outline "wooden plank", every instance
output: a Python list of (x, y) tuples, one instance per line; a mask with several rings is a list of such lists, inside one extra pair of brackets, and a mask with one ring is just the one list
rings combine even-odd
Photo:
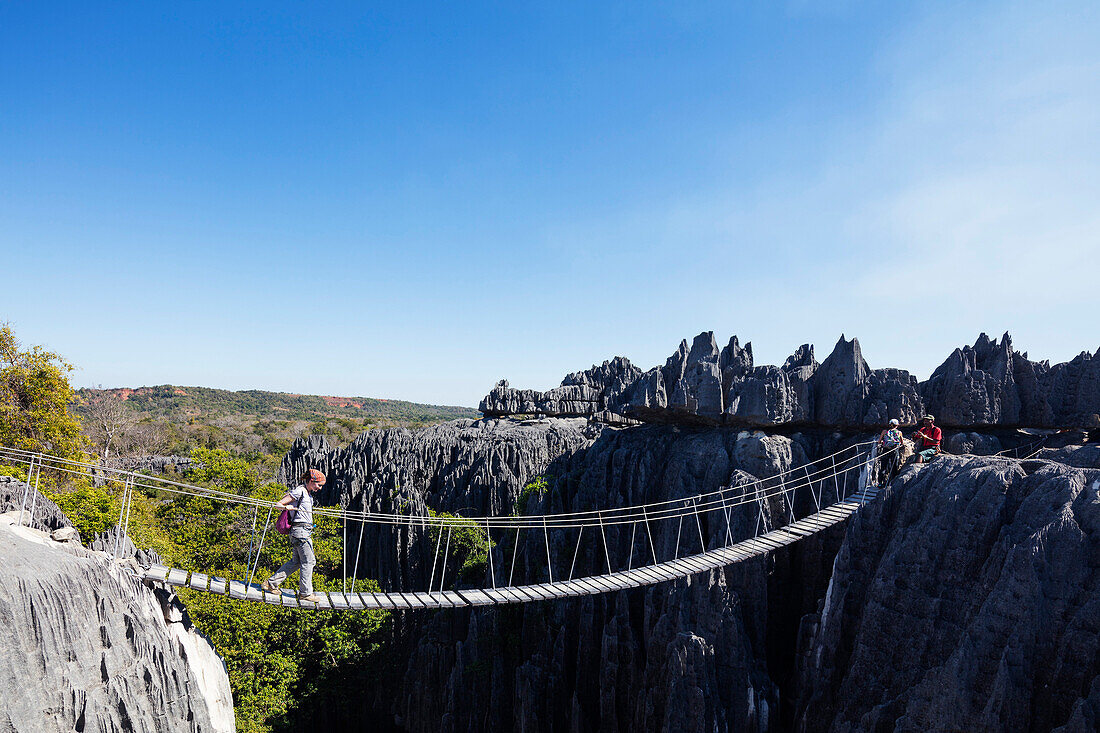
[(247, 588), (243, 582), (238, 580), (231, 580), (229, 586), (229, 594), (231, 598), (240, 599), (244, 599), (247, 594)]
[(347, 597), (342, 593), (336, 593), (334, 592), (329, 594), (331, 604), (334, 609), (341, 610), (348, 610), (350, 607)]
[(483, 592), (475, 589), (464, 589), (455, 591), (460, 597), (470, 605), (477, 606), (494, 605), (495, 601)]
[(459, 596), (452, 591), (445, 591), (440, 594), (436, 594), (441, 604), (456, 608), (463, 608), (469, 605)]
[(427, 606), (424, 602), (419, 594), (415, 593), (401, 593), (402, 599), (406, 601), (411, 609), (418, 610), (427, 608)]
[(660, 583), (665, 581), (665, 578), (649, 570), (648, 566), (632, 569), (633, 577), (638, 580), (639, 585), (647, 585)]
[(404, 600), (399, 593), (386, 593), (384, 592), (376, 595), (385, 597), (392, 608), (400, 610), (406, 610), (411, 607), (408, 601)]
[(491, 598), (494, 604), (506, 604), (514, 602), (514, 598), (509, 594), (505, 593), (503, 588), (491, 588), (489, 589), (483, 589), (484, 593)]
[(171, 568), (161, 565), (154, 564), (143, 572), (143, 577), (160, 582), (164, 582)]
[(590, 576), (583, 579), (591, 585), (594, 585), (601, 589), (601, 592), (615, 592), (621, 589), (619, 586), (610, 582), (605, 574), (598, 576)]
[(208, 588), (209, 592), (220, 594), (224, 594), (228, 593), (228, 580), (220, 577), (212, 577)]
[(187, 586), (188, 571), (186, 570), (176, 568), (172, 568), (168, 573), (165, 582), (174, 586)]
[(191, 575), (189, 583), (191, 588), (202, 591), (206, 591), (209, 583), (209, 576), (202, 573), (194, 572)]
[(552, 600), (560, 597), (557, 593), (550, 589), (550, 584), (545, 583), (523, 586), (521, 587), (523, 588), (531, 593), (539, 596), (543, 600)]

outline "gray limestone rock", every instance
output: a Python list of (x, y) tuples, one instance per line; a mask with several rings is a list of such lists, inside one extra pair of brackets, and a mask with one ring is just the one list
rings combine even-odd
[(622, 356), (610, 360), (584, 371), (568, 374), (559, 387), (543, 392), (532, 390), (519, 390), (511, 388), (506, 380), (501, 380), (482, 401), (479, 408), (487, 417), (523, 414), (563, 417), (588, 417), (611, 411), (610, 407), (618, 403), (623, 392), (636, 381), (641, 372)]
[(1007, 332), (998, 342), (981, 333), (973, 347), (957, 348), (921, 387), (925, 407), (935, 415), (940, 426), (961, 427), (988, 425), (1018, 426), (1049, 426), (1053, 424), (1053, 417), (1041, 390), (1037, 374), (1045, 370), (1045, 365), (1034, 364), (1012, 350), (1011, 338)]
[(206, 640), (184, 621), (166, 624), (164, 608), (152, 591), (106, 558), (74, 545), (49, 543), (28, 529), (0, 526), (0, 730), (70, 733), (74, 731), (227, 732), (235, 730), (231, 691), (225, 667)]
[(945, 439), (943, 445), (947, 452), (958, 455), (966, 454), (986, 456), (996, 454), (1002, 450), (1002, 445), (999, 439), (995, 436), (971, 432), (950, 433)]
[[(779, 718), (780, 697), (765, 660), (770, 604), (788, 606), (769, 586), (766, 557), (723, 570), (649, 588), (565, 601), (402, 617), (409, 646), (396, 662), (402, 670), (389, 687), (380, 687), (341, 713), (352, 719), (389, 714), (400, 729), (414, 731), (577, 730), (776, 730)], [(461, 421), (419, 430), (372, 430), (344, 449), (330, 449), (319, 441), (296, 443), (282, 470), (289, 477), (312, 464), (330, 475), (319, 501), (382, 512), (402, 507), (415, 517), (429, 507), (480, 514), (565, 512), (675, 499), (750, 481), (805, 462), (812, 452), (833, 449), (802, 435), (795, 438), (729, 430), (650, 426), (589, 431), (582, 420)], [(556, 577), (605, 572), (606, 554), (638, 564), (724, 545), (727, 535), (720, 507), (694, 525), (654, 521), (647, 527), (609, 526), (602, 537), (559, 530), (547, 533)], [(432, 557), (415, 537), (384, 535), (368, 527), (358, 576), (380, 577), (383, 587), (425, 587)], [(497, 583), (515, 556), (515, 583), (546, 581), (546, 545), (541, 532), (520, 537), (493, 535)], [(754, 531), (756, 504), (731, 509), (732, 533), (740, 538)], [(799, 588), (811, 599), (823, 592), (828, 561), (819, 559)], [(521, 488), (535, 476), (545, 476), (550, 488), (518, 505)], [(770, 527), (788, 522), (788, 509), (779, 499), (763, 507)], [(790, 608), (808, 610), (801, 596)], [(474, 582), (492, 582), (488, 570)]]
[(1093, 354), (1083, 352), (1071, 361), (1051, 367), (1039, 378), (1056, 425), (1060, 427), (1072, 427), (1093, 428), (1100, 427), (1100, 348)]
[(958, 458), (946, 455), (927, 465), (904, 470), (883, 499), (866, 507), (848, 529), (820, 614), (807, 620), (809, 647), (803, 654), (796, 728), (803, 731), (881, 730), (1048, 730), (1094, 719), (1097, 681), (1100, 677), (1100, 567), (1095, 558), (1100, 528), (1100, 470), (1073, 468), (1045, 461), (1015, 461), (999, 458)]
[(781, 366), (754, 365), (751, 343), (742, 348), (736, 336), (719, 352), (712, 332), (702, 332), (689, 344), (685, 340), (663, 365), (643, 373), (621, 357), (584, 372), (569, 375), (558, 388), (545, 392), (513, 389), (502, 380), (482, 402), (481, 409), (488, 417), (521, 414), (588, 417), (608, 424), (630, 425), (630, 420), (681, 425), (765, 427), (800, 425), (857, 430), (881, 427), (894, 417), (904, 425), (915, 425), (926, 410), (936, 414), (940, 426), (960, 428), (1006, 426), (1100, 428), (1100, 354), (1083, 353), (1072, 361), (1052, 367), (1014, 351), (1008, 333), (998, 342), (981, 333), (974, 345), (958, 349), (922, 384), (904, 369), (871, 369), (862, 356), (858, 340), (841, 337), (830, 356), (818, 366), (809, 343), (802, 346)]
[[(726, 372), (725, 392), (727, 396), (725, 410), (726, 422), (731, 425), (766, 426), (807, 423), (811, 421), (813, 412), (812, 379), (818, 365), (814, 358), (812, 345), (804, 344), (781, 367), (763, 366), (751, 368), (751, 344), (746, 347), (749, 359), (746, 367)], [(736, 348), (735, 337), (728, 348)]]
[(23, 524), (47, 532), (74, 526), (55, 503), (26, 483), (9, 476), (0, 476), (0, 513), (12, 510), (21, 511), (23, 515)]

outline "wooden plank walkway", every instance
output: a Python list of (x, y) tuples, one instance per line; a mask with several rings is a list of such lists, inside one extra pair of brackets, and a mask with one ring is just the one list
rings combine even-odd
[(326, 610), (385, 609), (389, 610), (432, 609), (509, 604), (591, 595), (645, 586), (706, 572), (781, 548), (846, 520), (866, 502), (876, 498), (879, 489), (869, 488), (864, 491), (797, 521), (756, 537), (728, 546), (652, 565), (607, 574), (525, 586), (401, 593), (397, 592), (363, 593), (315, 592), (321, 601), (317, 603), (300, 602), (292, 591), (264, 592), (256, 585), (247, 585), (242, 581), (208, 576), (200, 573), (154, 565), (143, 571), (143, 578), (169, 585), (228, 595), (233, 598), (286, 606)]

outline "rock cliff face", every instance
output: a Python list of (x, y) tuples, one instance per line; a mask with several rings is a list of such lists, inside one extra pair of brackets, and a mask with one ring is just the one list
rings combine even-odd
[[(1090, 445), (1042, 451), (1038, 461), (946, 456), (927, 466), (906, 468), (883, 500), (866, 507), (846, 532), (839, 526), (766, 557), (676, 582), (631, 591), (515, 607), (400, 615), (391, 678), (372, 684), (362, 698), (324, 712), (326, 724), (338, 730), (366, 717), (397, 730), (664, 731), (907, 730), (1095, 730), (1100, 704), (1100, 572), (1095, 550), (1100, 544), (1100, 453)], [(370, 431), (346, 449), (331, 449), (320, 441), (299, 441), (283, 464), (285, 476), (315, 465), (331, 475), (322, 502), (422, 513), (429, 507), (479, 514), (516, 512), (520, 490), (535, 475), (548, 477), (549, 491), (528, 496), (523, 512), (537, 514), (674, 499), (769, 475), (835, 450), (846, 437), (820, 430), (781, 436), (724, 428), (654, 425), (617, 429), (588, 425), (584, 419), (516, 422), (503, 420), (465, 421), (414, 431)], [(414, 537), (377, 533), (365, 539), (359, 573), (408, 587), (424, 587), (432, 553)], [(518, 545), (516, 582), (545, 581), (545, 545), (540, 539)], [(673, 553), (678, 528), (653, 525), (652, 540), (634, 544), (634, 564)], [(549, 533), (556, 577), (567, 575), (576, 535)], [(576, 574), (602, 571), (605, 556), (596, 543), (579, 546)], [(708, 548), (723, 541), (721, 522), (705, 518), (698, 530)], [(610, 554), (623, 558), (631, 547), (629, 533), (610, 531)], [(498, 535), (493, 561), (502, 569), (516, 544)], [(734, 515), (734, 531), (751, 533), (755, 517), (749, 511)], [(781, 524), (786, 513), (778, 505), (766, 507), (770, 521)], [(681, 552), (700, 549), (696, 533)], [(861, 381), (842, 369), (841, 384)]]
[[(1045, 461), (945, 457), (917, 471), (904, 472), (882, 500), (867, 507), (851, 525), (837, 559), (822, 610), (804, 620), (797, 728), (804, 731), (907, 730), (1096, 730), (1100, 712), (1100, 523), (1100, 470), (1075, 468)], [(1095, 450), (1076, 458), (1096, 461)]]
[[(822, 551), (826, 543), (839, 544), (839, 534), (827, 534), (803, 542), (797, 562), (785, 551), (778, 560), (759, 559), (671, 584), (565, 602), (529, 604), (514, 608), (403, 615), (405, 645), (394, 682), (344, 710), (347, 719), (330, 721), (338, 727), (362, 715), (392, 720), (395, 729), (416, 731), (543, 730), (776, 730), (780, 718), (782, 663), (771, 671), (767, 652), (770, 643), (793, 645), (794, 635), (771, 628), (772, 608), (796, 615), (810, 611), (824, 590), (831, 553)], [(452, 423), (416, 431), (371, 431), (344, 450), (330, 450), (319, 441), (299, 441), (284, 462), (283, 475), (296, 476), (307, 464), (321, 468), (331, 477), (320, 500), (389, 512), (402, 505), (415, 514), (430, 508), (463, 509), (469, 514), (513, 512), (524, 482), (542, 474), (551, 486), (543, 496), (530, 495), (523, 511), (532, 514), (673, 499), (772, 474), (836, 447), (834, 438), (786, 437), (719, 429), (649, 426), (626, 429), (587, 428), (584, 420), (550, 420), (520, 424), (490, 421)], [(425, 587), (432, 548), (368, 528), (358, 574)], [(666, 559), (674, 554), (679, 528), (672, 523), (653, 524), (653, 548), (640, 539), (634, 545), (634, 564), (649, 562), (651, 551)], [(515, 580), (534, 583), (546, 579), (544, 543), (521, 540)], [(680, 553), (699, 551), (699, 533), (710, 548), (724, 542), (724, 525), (713, 515), (681, 538)], [(549, 533), (556, 578), (569, 573), (576, 534)], [(577, 552), (576, 573), (601, 572), (606, 560), (594, 537)], [(606, 538), (613, 556), (625, 559), (632, 545), (629, 531), (609, 530)], [(514, 546), (509, 537), (496, 537), (495, 564), (502, 569)], [(734, 514), (734, 532), (752, 532), (755, 507)], [(770, 522), (782, 524), (786, 513), (779, 504), (766, 508)], [(801, 577), (796, 591), (771, 579), (796, 573)], [(769, 577), (768, 565), (782, 564)]]
[(617, 403), (626, 387), (637, 379), (642, 372), (624, 357), (617, 357), (587, 370), (566, 375), (560, 386), (545, 392), (511, 389), (506, 380), (501, 380), (482, 401), (479, 408), (487, 417), (524, 414), (536, 414), (559, 417), (597, 417), (606, 422), (625, 422), (625, 418), (608, 412), (609, 405)]
[(72, 731), (186, 731), (192, 733), (235, 730), (231, 693), (225, 668), (210, 646), (184, 619), (181, 609), (151, 591), (106, 558), (71, 543), (55, 544), (33, 529), (0, 524), (0, 684), (0, 730), (68, 733)]
[(720, 352), (711, 332), (703, 332), (689, 345), (685, 340), (664, 365), (643, 373), (633, 367), (608, 369), (622, 357), (581, 374), (592, 375), (570, 387), (572, 375), (558, 388), (547, 393), (512, 389), (503, 381), (481, 402), (485, 415), (533, 414), (588, 416), (608, 422), (629, 418), (648, 422), (690, 425), (759, 427), (808, 426), (853, 430), (881, 427), (892, 417), (907, 425), (915, 424), (926, 410), (936, 415), (940, 426), (967, 429), (997, 427), (1100, 428), (1100, 354), (1083, 353), (1072, 361), (1054, 366), (1031, 360), (1013, 349), (1008, 333), (996, 341), (982, 333), (974, 345), (956, 349), (924, 384), (902, 369), (871, 369), (863, 359), (858, 341), (841, 337), (831, 354), (819, 366), (810, 345), (803, 345), (781, 366), (754, 366), (751, 343), (742, 348), (735, 336)]

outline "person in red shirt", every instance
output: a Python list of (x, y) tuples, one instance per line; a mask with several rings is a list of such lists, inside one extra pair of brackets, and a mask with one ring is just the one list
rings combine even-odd
[(914, 440), (917, 444), (917, 462), (928, 462), (941, 452), (942, 430), (934, 424), (934, 415), (925, 415), (922, 419), (922, 426), (914, 436)]

